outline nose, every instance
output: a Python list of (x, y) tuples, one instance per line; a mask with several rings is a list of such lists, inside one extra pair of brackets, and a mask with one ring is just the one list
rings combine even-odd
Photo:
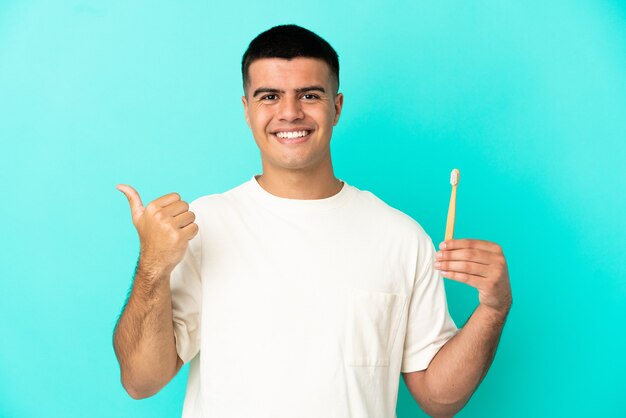
[(278, 111), (278, 117), (280, 120), (289, 122), (300, 119), (304, 119), (304, 113), (300, 102), (297, 97), (294, 97), (289, 95), (285, 95), (280, 101)]

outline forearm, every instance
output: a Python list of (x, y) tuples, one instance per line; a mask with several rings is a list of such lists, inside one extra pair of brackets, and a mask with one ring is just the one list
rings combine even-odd
[(434, 358), (426, 371), (424, 379), (430, 398), (432, 411), (436, 411), (439, 416), (451, 416), (459, 411), (468, 401), (486, 374), (493, 360), (506, 318), (507, 312), (497, 312), (483, 305), (479, 305), (465, 325), (457, 334), (444, 345)]
[(169, 285), (169, 273), (150, 271), (142, 266), (141, 261), (137, 268), (131, 293), (126, 306), (119, 320), (114, 333), (114, 348), (120, 365), (122, 384), (132, 397), (139, 398), (150, 396), (157, 392), (175, 375), (179, 367), (175, 344), (172, 316), (171, 297)]

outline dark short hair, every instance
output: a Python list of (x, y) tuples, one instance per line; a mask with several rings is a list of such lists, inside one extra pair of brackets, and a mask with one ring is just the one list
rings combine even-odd
[(265, 58), (279, 58), (290, 59), (298, 57), (315, 58), (320, 59), (328, 65), (336, 81), (338, 90), (339, 84), (339, 65), (337, 53), (329, 43), (310, 30), (292, 24), (276, 26), (260, 34), (252, 40), (242, 58), (242, 74), (244, 93), (249, 82), (249, 67), (254, 60)]

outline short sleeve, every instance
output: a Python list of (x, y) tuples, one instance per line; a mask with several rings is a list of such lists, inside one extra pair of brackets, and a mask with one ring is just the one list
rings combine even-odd
[(427, 238), (421, 241), (422, 243), (417, 259), (416, 278), (409, 306), (406, 334), (402, 361), (401, 372), (406, 373), (426, 369), (431, 361), (439, 350), (458, 330), (448, 311), (443, 280), (438, 270), (433, 267), (435, 251), (432, 241)]
[(178, 356), (186, 363), (195, 357), (200, 348), (200, 327), (202, 292), (201, 281), (201, 236), (199, 232), (189, 243), (182, 260), (173, 270), (170, 276), (170, 285), (172, 302), (173, 322)]

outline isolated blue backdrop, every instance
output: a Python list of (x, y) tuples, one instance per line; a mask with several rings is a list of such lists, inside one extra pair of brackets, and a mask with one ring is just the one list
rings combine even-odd
[[(340, 56), (344, 112), (333, 137), (333, 155), (337, 176), (417, 218), (436, 243), (443, 239), (451, 168), (460, 167), (462, 176), (458, 199), (457, 236), (492, 240), (502, 244), (508, 259), (515, 301), (493, 368), (460, 417), (622, 417), (626, 343), (625, 173), (626, 143), (626, 5), (617, 1), (352, 1), (182, 2), (138, 1), (0, 1), (1, 274), (0, 279), (0, 417), (177, 417), (181, 412), (187, 368), (162, 392), (147, 400), (134, 401), (121, 389), (111, 334), (129, 287), (138, 252), (138, 242), (125, 197), (114, 188), (118, 182), (135, 185), (146, 202), (175, 190), (187, 200), (232, 188), (260, 171), (259, 153), (244, 122), (241, 103), (240, 58), (252, 37), (277, 23), (297, 23), (318, 32), (335, 46)], [(447, 281), (450, 310), (461, 326), (477, 304), (475, 290)], [(402, 385), (397, 409), (399, 418), (424, 416)]]

